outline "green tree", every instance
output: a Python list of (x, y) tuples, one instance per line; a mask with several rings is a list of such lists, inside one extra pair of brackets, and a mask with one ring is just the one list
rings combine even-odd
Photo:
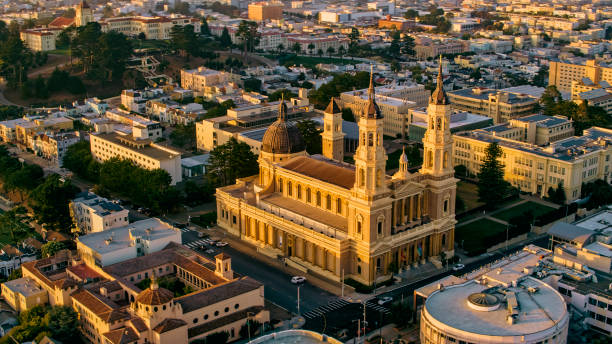
[(50, 241), (42, 246), (41, 249), (41, 254), (43, 258), (54, 256), (56, 253), (66, 248), (65, 244), (61, 242), (54, 241)]
[(297, 123), (297, 127), (301, 134), (305, 144), (307, 152), (312, 155), (313, 154), (321, 154), (322, 150), (322, 142), (321, 131), (317, 127), (316, 123), (311, 120), (302, 120)]
[(481, 73), (480, 68), (474, 68), (470, 74), (470, 78), (474, 79), (475, 80), (480, 80), (482, 78), (482, 74)]
[(188, 58), (192, 56), (198, 55), (199, 50), (198, 38), (196, 33), (195, 33), (193, 25), (188, 25), (182, 26), (176, 25), (172, 27), (170, 34), (170, 39), (171, 47), (177, 50), (181, 56)]
[(195, 123), (191, 123), (187, 125), (180, 124), (175, 126), (169, 137), (173, 145), (187, 149), (191, 149), (195, 147), (196, 133)]
[(333, 46), (329, 46), (327, 49), (327, 53), (330, 59), (332, 56), (335, 52), (335, 48)]
[(324, 53), (322, 49), (320, 47), (317, 51), (317, 55), (321, 58), (322, 57)]
[(28, 69), (32, 66), (33, 55), (29, 49), (24, 44), (19, 35), (19, 31), (9, 31), (6, 35), (6, 39), (0, 42), (0, 75), (6, 79), (8, 87), (12, 89), (16, 89), (22, 86), (27, 79)]
[(100, 163), (94, 160), (91, 154), (90, 145), (89, 141), (81, 141), (68, 147), (64, 156), (62, 167), (66, 168), (73, 172), (80, 177), (93, 182), (98, 182)]
[(259, 169), (256, 155), (251, 152), (250, 146), (243, 142), (239, 142), (233, 137), (226, 143), (216, 147), (210, 153), (208, 164), (206, 167), (206, 175), (211, 184), (217, 186), (223, 186), (235, 183), (236, 178), (241, 178), (257, 174)]
[(243, 53), (245, 56), (247, 52), (252, 52), (259, 43), (260, 39), (260, 35), (257, 30), (258, 27), (256, 22), (244, 20), (240, 22), (236, 35), (236, 36), (240, 38), (242, 42), (243, 46)]
[(20, 206), (0, 214), (0, 233), (9, 233), (11, 238), (11, 243), (15, 244), (30, 232), (31, 228), (25, 223), (27, 218), (27, 213), (25, 207)]
[(349, 48), (348, 50), (350, 54), (354, 54), (356, 51), (359, 45), (359, 39), (360, 35), (359, 31), (356, 27), (352, 27), (351, 30), (351, 34), (350, 32), (348, 36), (349, 40)]
[(268, 101), (271, 102), (279, 100), (283, 97), (286, 101), (297, 96), (296, 94), (286, 89), (280, 89), (268, 95)]
[(547, 81), (549, 70), (547, 66), (541, 66), (538, 72), (534, 77), (532, 81), (532, 85), (540, 87), (546, 87), (547, 85)]
[(206, 35), (210, 35), (210, 29), (208, 25), (207, 19), (205, 18), (203, 18), (201, 22), (201, 34)]
[(244, 80), (243, 84), (245, 91), (250, 92), (261, 92), (261, 80), (260, 80), (256, 78), (251, 78)]
[(493, 208), (501, 202), (507, 195), (509, 188), (509, 183), (504, 180), (504, 166), (499, 160), (503, 153), (499, 145), (495, 142), (493, 142), (485, 149), (485, 157), (478, 174), (478, 191), (479, 201), (484, 202), (489, 209)]
[(231, 38), (228, 31), (227, 27), (224, 27), (221, 35), (219, 40), (222, 47), (227, 48), (231, 47), (232, 43)]
[(559, 183), (557, 187), (558, 188), (549, 187), (548, 192), (547, 191), (548, 196), (547, 198), (552, 202), (554, 203), (563, 205), (566, 201), (566, 194), (563, 185), (563, 183)]
[(396, 58), (399, 56), (401, 48), (400, 39), (400, 32), (396, 30), (394, 30), (391, 34), (392, 41), (388, 50), (390, 55)]
[(71, 184), (70, 180), (63, 181), (59, 175), (54, 174), (47, 177), (43, 183), (33, 190), (30, 196), (29, 202), (39, 223), (44, 224), (46, 228), (70, 233), (72, 226), (72, 221), (69, 210), (69, 203), (80, 190)]
[(407, 34), (405, 34), (403, 38), (402, 45), (402, 53), (411, 57), (415, 56), (414, 46), (415, 48), (415, 42), (413, 37)]
[(313, 52), (315, 48), (315, 45), (313, 43), (309, 43), (307, 47), (310, 55), (313, 55)]
[(404, 13), (404, 17), (408, 19), (413, 19), (418, 17), (419, 15), (417, 11), (413, 9), (409, 9)]
[(279, 43), (277, 47), (278, 53), (278, 55), (281, 55), (283, 52), (285, 48), (283, 44), (281, 42), (280, 45)]

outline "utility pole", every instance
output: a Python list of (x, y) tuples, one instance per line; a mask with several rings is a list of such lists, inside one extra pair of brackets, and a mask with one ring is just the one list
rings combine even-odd
[(302, 286), (298, 285), (297, 288), (297, 311), (299, 317), (300, 314), (300, 287)]
[(342, 274), (341, 281), (342, 285), (341, 290), (341, 296), (344, 297), (344, 269), (342, 269)]
[(365, 337), (366, 327), (366, 323), (367, 325), (366, 318), (366, 301), (363, 301), (363, 323), (364, 335)]

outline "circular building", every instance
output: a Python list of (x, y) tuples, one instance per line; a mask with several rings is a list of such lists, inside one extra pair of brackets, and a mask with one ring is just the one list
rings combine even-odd
[(301, 133), (295, 124), (287, 121), (287, 106), (282, 100), (279, 105), (278, 118), (274, 123), (272, 123), (266, 131), (262, 139), (262, 146), (261, 150), (262, 154), (267, 157), (272, 161), (284, 161), (296, 155), (302, 155), (306, 148)]
[(543, 343), (566, 343), (569, 320), (569, 315), (564, 299), (555, 289), (537, 279), (529, 277), (513, 282), (507, 286), (490, 287), (474, 280), (461, 284), (435, 290), (426, 300), (421, 313), (420, 336), (422, 344), (439, 343), (485, 343), (489, 344), (520, 343), (528, 344)]

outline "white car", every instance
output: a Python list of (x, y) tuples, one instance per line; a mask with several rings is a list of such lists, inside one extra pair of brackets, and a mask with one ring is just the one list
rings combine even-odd
[(208, 254), (213, 254), (215, 251), (213, 249), (209, 249), (204, 252)]
[(220, 241), (215, 244), (218, 247), (223, 247), (228, 245), (228, 243), (226, 242)]
[(466, 265), (458, 263), (460, 264), (456, 264), (451, 268), (455, 271), (457, 271), (461, 270), (465, 268), (465, 266)]
[(306, 280), (306, 278), (302, 276), (295, 276), (291, 278), (291, 283), (296, 284), (301, 284), (305, 282)]
[(384, 305), (393, 301), (393, 298), (388, 296), (384, 296), (386, 297), (382, 297), (378, 298), (378, 305)]

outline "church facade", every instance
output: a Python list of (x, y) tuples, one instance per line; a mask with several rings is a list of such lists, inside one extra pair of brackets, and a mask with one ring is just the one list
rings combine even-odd
[(291, 266), (318, 274), (339, 282), (343, 276), (367, 285), (387, 280), (394, 270), (411, 268), (429, 261), (439, 261), (442, 254), (447, 258), (453, 256), (456, 182), (451, 161), (452, 137), (450, 133), (450, 104), (443, 89), (440, 67), (437, 87), (429, 99), (428, 114), (428, 129), (423, 140), (424, 160), (422, 169), (416, 173), (408, 173), (408, 159), (404, 153), (400, 158), (400, 171), (388, 176), (385, 170), (387, 157), (383, 144), (383, 119), (375, 99), (375, 90), (370, 80), (369, 100), (358, 119), (360, 141), (354, 157), (354, 165), (343, 162), (342, 119), (337, 101), (333, 98), (324, 113), (324, 129), (322, 135), (323, 155), (308, 155), (299, 132), (293, 123), (286, 121), (286, 106), (281, 102), (278, 120), (269, 127), (263, 138), (259, 162), (259, 174), (238, 180), (236, 184), (216, 189), (218, 225), (229, 233), (256, 246), (259, 252), (275, 257), (282, 257)]

